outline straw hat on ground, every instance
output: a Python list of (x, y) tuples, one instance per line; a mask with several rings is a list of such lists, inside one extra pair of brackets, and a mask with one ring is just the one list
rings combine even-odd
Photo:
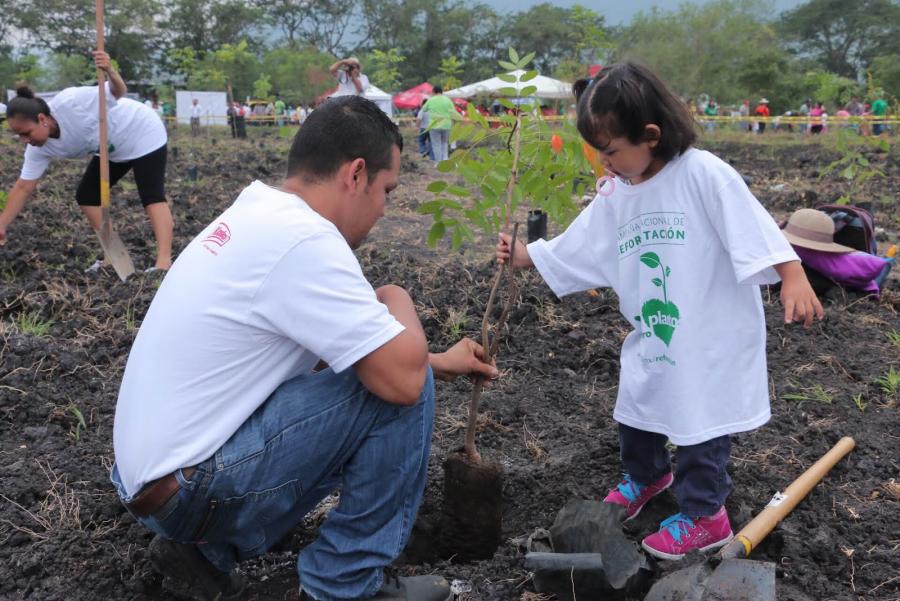
[(769, 104), (769, 100), (763, 97), (763, 98), (760, 99), (759, 103), (762, 104)]
[(784, 235), (792, 245), (814, 250), (833, 253), (848, 253), (856, 251), (850, 247), (834, 243), (834, 223), (830, 216), (821, 211), (813, 209), (799, 209), (793, 213), (783, 228)]

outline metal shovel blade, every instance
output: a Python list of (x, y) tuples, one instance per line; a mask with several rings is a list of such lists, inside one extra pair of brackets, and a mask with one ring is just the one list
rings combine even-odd
[(715, 569), (708, 561), (673, 572), (656, 582), (645, 597), (644, 601), (776, 601), (775, 584), (775, 565), (770, 562), (755, 561), (744, 559), (725, 559)]
[(97, 233), (100, 242), (105, 254), (107, 260), (112, 266), (121, 280), (125, 281), (135, 270), (132, 260), (124, 244), (112, 226), (108, 207), (103, 207), (102, 212), (101, 226)]

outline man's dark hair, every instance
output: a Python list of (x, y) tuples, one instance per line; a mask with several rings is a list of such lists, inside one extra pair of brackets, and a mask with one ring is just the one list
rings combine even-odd
[(44, 99), (37, 97), (33, 91), (27, 86), (19, 86), (16, 91), (17, 96), (9, 101), (6, 114), (7, 119), (11, 119), (20, 116), (37, 123), (39, 114), (51, 115), (49, 106)]
[(573, 88), (577, 103), (577, 128), (584, 139), (594, 147), (599, 136), (612, 138), (625, 137), (634, 145), (647, 141), (646, 125), (655, 124), (661, 129), (659, 142), (652, 150), (653, 155), (668, 161), (681, 154), (693, 144), (697, 137), (694, 121), (684, 103), (670, 91), (661, 79), (646, 66), (632, 62), (624, 62), (604, 68), (592, 79), (580, 79), (574, 83)]
[(433, 86), (433, 93), (438, 94), (444, 93), (443, 92), (443, 87), (440, 85), (437, 85)]
[(329, 99), (313, 111), (303, 123), (293, 141), (288, 158), (287, 177), (299, 175), (309, 181), (318, 181), (333, 176), (342, 165), (357, 158), (365, 159), (369, 182), (381, 171), (390, 168), (392, 161), (392, 148), (396, 145), (402, 152), (403, 140), (398, 128), (376, 104), (360, 96), (343, 96)]

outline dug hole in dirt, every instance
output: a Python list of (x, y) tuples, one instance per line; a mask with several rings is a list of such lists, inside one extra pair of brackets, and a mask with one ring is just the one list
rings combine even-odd
[[(161, 601), (173, 599), (150, 568), (147, 551), (151, 535), (122, 508), (109, 482), (115, 401), (128, 352), (162, 275), (137, 275), (122, 284), (109, 269), (96, 276), (81, 273), (98, 256), (97, 244), (72, 199), (84, 165), (75, 161), (54, 163), (33, 202), (10, 228), (8, 244), (0, 248), (0, 537), (0, 600), (105, 600)], [(771, 534), (752, 557), (776, 563), (779, 601), (884, 601), (900, 599), (900, 414), (896, 373), (900, 371), (900, 287), (894, 278), (879, 302), (836, 291), (824, 298), (827, 319), (808, 330), (782, 324), (782, 305), (764, 289), (772, 420), (759, 430), (735, 436), (730, 467), (735, 489), (726, 504), (735, 529), (743, 525), (779, 490), (846, 434), (855, 437), (858, 446)], [(573, 499), (600, 499), (621, 478), (613, 414), (621, 343), (631, 326), (619, 315), (615, 296), (607, 291), (558, 300), (533, 273), (520, 274), (520, 299), (511, 312), (498, 357), (502, 376), (482, 399), (477, 431), (480, 454), (503, 467), (500, 544), (489, 559), (462, 561), (411, 547), (398, 565), (403, 574), (440, 574), (457, 583), (458, 601), (549, 601), (536, 593), (530, 570), (524, 567), (524, 541), (539, 528), (549, 529), (562, 508)], [(424, 188), (440, 174), (416, 157), (410, 131), (399, 188), (390, 198), (386, 216), (357, 254), (372, 284), (396, 283), (411, 291), (433, 351), (442, 351), (464, 334), (476, 340), (494, 272), (490, 239), (480, 239), (459, 254), (443, 243), (433, 250), (424, 245), (429, 222), (414, 209), (431, 196)], [(253, 140), (229, 140), (197, 149), (198, 179), (189, 181), (186, 161), (168, 165), (167, 187), (176, 221), (175, 250), (181, 249), (255, 178), (277, 184), (290, 142), (260, 127), (249, 133), (265, 139), (264, 149)], [(778, 220), (810, 201), (830, 202), (843, 193), (840, 179), (819, 180), (817, 172), (835, 156), (820, 145), (780, 147), (756, 140), (710, 147), (751, 179), (752, 190)], [(428, 537), (440, 527), (446, 482), (445, 460), (458, 449), (465, 428), (472, 383), (438, 383), (433, 449), (425, 495), (413, 541), (442, 542)], [(274, 550), (240, 566), (249, 583), (246, 600), (297, 600), (296, 552), (314, 538), (327, 507), (321, 507)], [(153, 264), (152, 238), (130, 175), (112, 189), (115, 226), (140, 270)], [(896, 143), (893, 151), (869, 156), (888, 176), (867, 181), (863, 194), (875, 200), (882, 245), (898, 236), (900, 213), (878, 199), (900, 195), (900, 164)], [(637, 542), (678, 509), (668, 493), (653, 501), (625, 530)], [(0, 189), (8, 190), (19, 173), (22, 147), (0, 139)], [(179, 128), (171, 145), (187, 147)], [(683, 566), (662, 564), (662, 574)]]

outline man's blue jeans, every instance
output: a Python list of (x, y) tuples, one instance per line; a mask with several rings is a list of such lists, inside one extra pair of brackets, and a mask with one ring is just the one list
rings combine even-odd
[(435, 159), (430, 140), (430, 134), (426, 129), (422, 128), (419, 131), (417, 138), (419, 154), (424, 157), (427, 156), (431, 161)]
[[(352, 368), (338, 374), (328, 369), (318, 373), (298, 377), (282, 384), (230, 439), (186, 480), (180, 470), (175, 475), (183, 487), (151, 517), (138, 519), (145, 527), (167, 538), (186, 543), (197, 543), (204, 556), (224, 572), (229, 570), (239, 561), (263, 553), (302, 520), (324, 497), (340, 487), (340, 503), (331, 511), (316, 540), (300, 553), (298, 568), (301, 587), (320, 601), (373, 597), (383, 583), (382, 569), (397, 557), (406, 544), (420, 504), (427, 475), (434, 411), (434, 383), (430, 369), (418, 404), (406, 407), (385, 403), (363, 387)], [(111, 477), (123, 500), (128, 501), (115, 467)]]

